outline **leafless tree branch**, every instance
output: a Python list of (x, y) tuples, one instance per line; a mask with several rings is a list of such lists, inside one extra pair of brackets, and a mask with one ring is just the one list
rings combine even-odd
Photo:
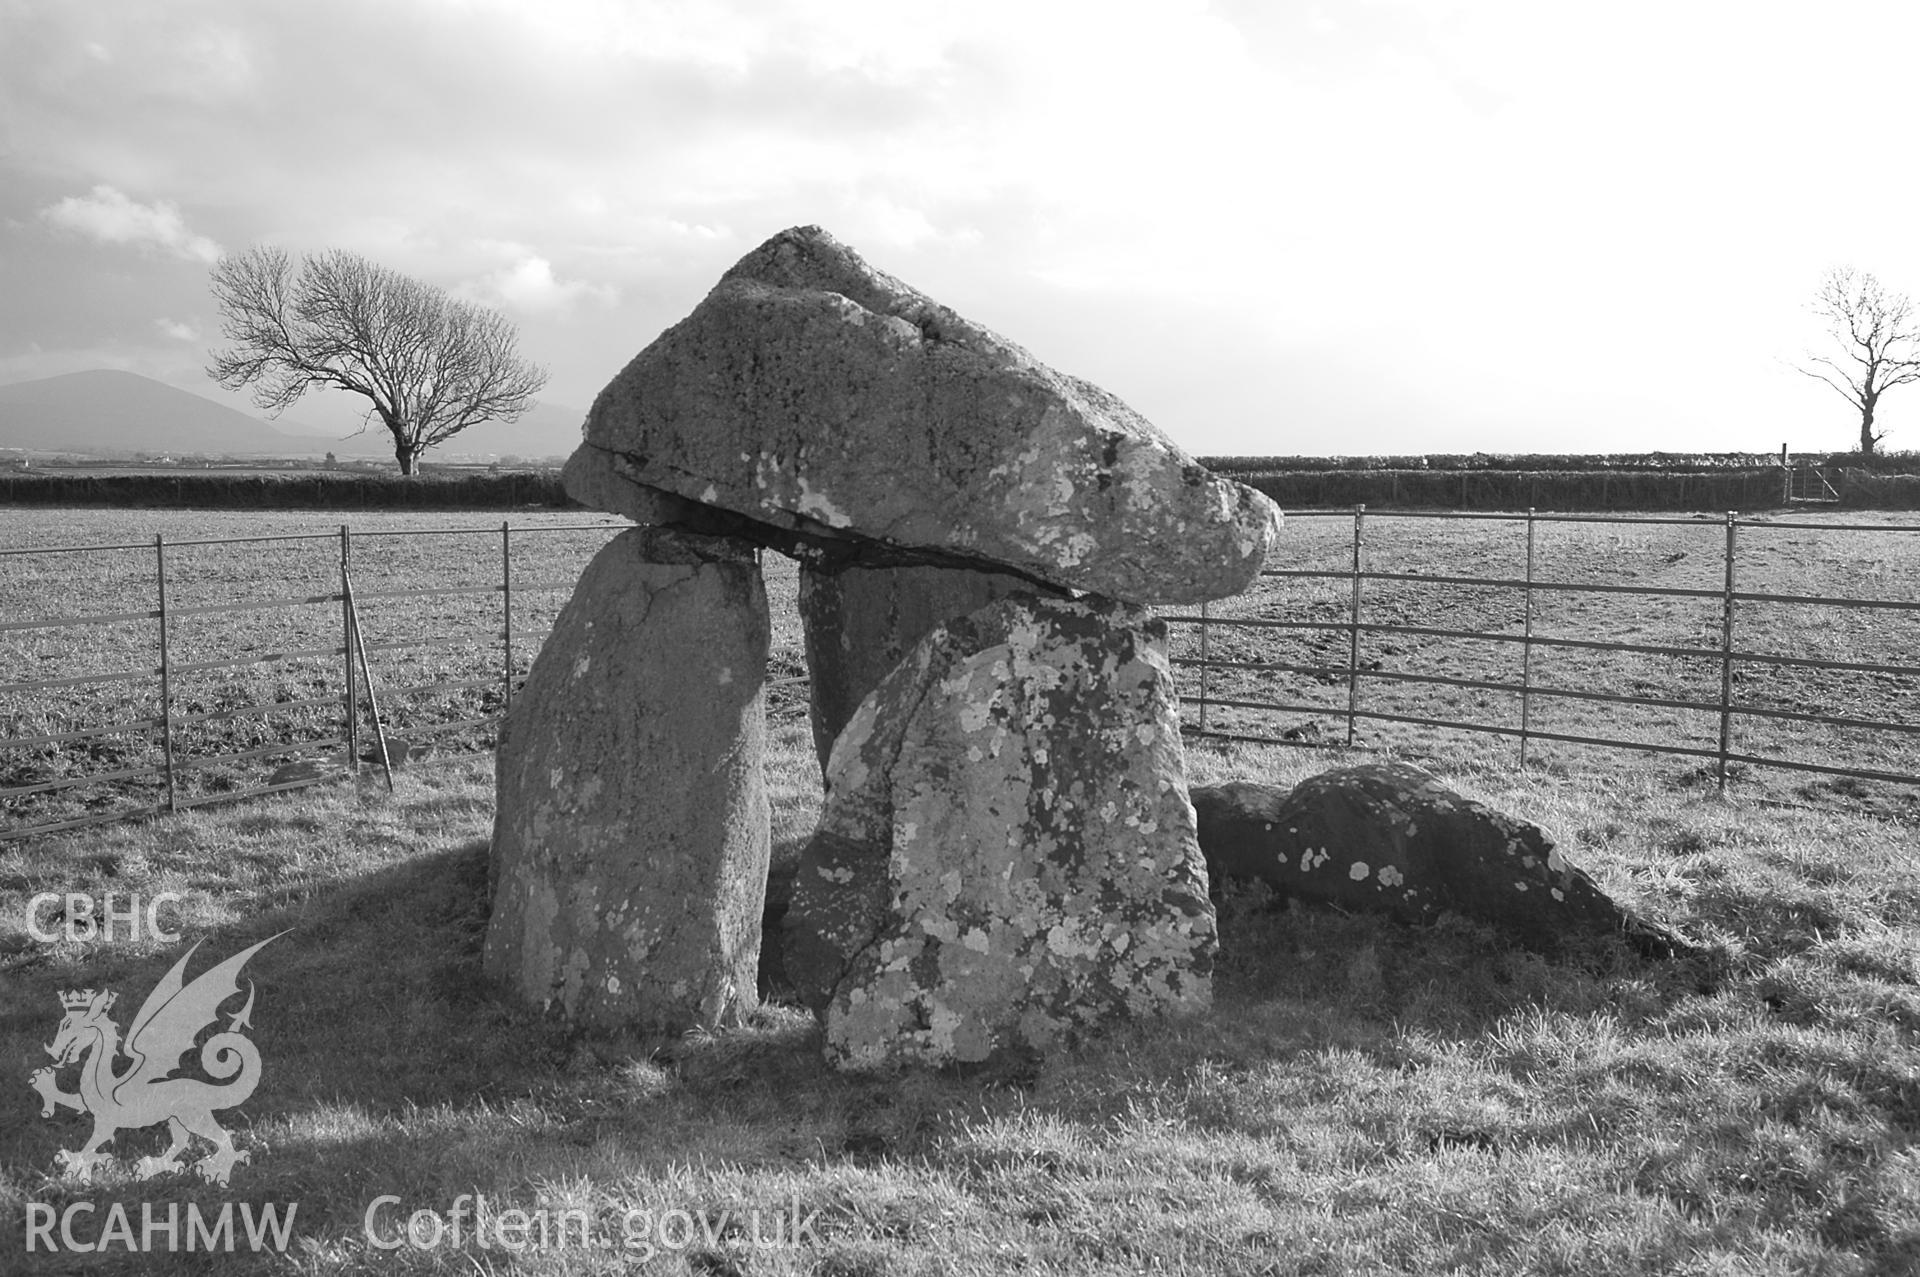
[(421, 452), (484, 420), (515, 421), (547, 381), (545, 370), (519, 357), (515, 327), (498, 312), (450, 297), (444, 291), (339, 249), (305, 258), (296, 269), (285, 250), (258, 246), (215, 262), (210, 283), (229, 348), (214, 352), (207, 374), (228, 390), (251, 388), (256, 405), (276, 416), (314, 386), (332, 386), (367, 398), (370, 407), (362, 428), (377, 418), (391, 434), (402, 473), (414, 473)]
[[(1846, 381), (1836, 381), (1826, 374), (1800, 366), (1797, 371), (1821, 381), (1833, 388), (1857, 408), (1860, 406), (1859, 396), (1851, 383)], [(1815, 362), (1826, 362), (1821, 359)]]

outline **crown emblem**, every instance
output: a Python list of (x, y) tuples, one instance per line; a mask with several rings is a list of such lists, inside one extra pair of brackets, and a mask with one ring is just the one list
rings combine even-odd
[(63, 1006), (70, 1010), (83, 1010), (93, 1006), (97, 999), (101, 999), (100, 1004), (102, 1010), (110, 1008), (117, 995), (110, 992), (102, 995), (91, 989), (63, 991), (59, 996)]

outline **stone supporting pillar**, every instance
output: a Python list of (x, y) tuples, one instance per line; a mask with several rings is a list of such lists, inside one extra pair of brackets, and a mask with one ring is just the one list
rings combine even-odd
[(1163, 624), (1142, 609), (1104, 600), (1010, 598), (937, 626), (862, 703), (833, 748), (826, 807), (801, 862), (784, 928), (786, 972), (824, 1024), (828, 1058), (843, 1069), (978, 1061), (1043, 1053), (1117, 1020), (1204, 1009), (1210, 1003), (1215, 927), (1187, 786)]
[(492, 911), (485, 946), (485, 970), (529, 1002), (583, 1024), (670, 1032), (729, 1023), (757, 1004), (756, 978), (770, 841), (770, 812), (765, 780), (765, 670), (770, 632), (767, 601), (754, 548), (742, 541), (645, 526), (620, 534), (593, 559), (557, 621), (503, 730), (497, 761), (497, 808), (492, 850)]
[(995, 600), (1015, 594), (1055, 592), (1019, 576), (987, 570), (974, 571), (935, 566), (880, 568), (848, 566), (820, 568), (803, 561), (800, 569), (798, 599), (811, 685), (811, 724), (817, 754), (824, 775), (834, 741), (861, 702), (927, 633), (944, 620), (966, 615)]

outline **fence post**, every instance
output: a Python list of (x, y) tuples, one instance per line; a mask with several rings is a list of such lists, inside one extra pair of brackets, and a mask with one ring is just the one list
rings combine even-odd
[(359, 624), (350, 575), (344, 581), (346, 600), (354, 642), (358, 657), (360, 672), (367, 685), (368, 697), (379, 758), (390, 792), (394, 789), (392, 756), (382, 722), (375, 685), (364, 644), (364, 634)]
[(1357, 504), (1354, 510), (1350, 614), (1349, 675), (1349, 700), (1347, 718), (1346, 746), (1352, 748), (1355, 742), (1359, 678), (1358, 657), (1362, 599), (1363, 541), (1365, 504)]
[(1530, 674), (1535, 602), (1534, 580), (1535, 576), (1536, 537), (1535, 508), (1530, 506), (1527, 511), (1525, 568), (1524, 613), (1521, 683), (1520, 765), (1523, 769), (1527, 765), (1530, 728)]
[(501, 537), (503, 572), (503, 600), (504, 670), (504, 712), (510, 712), (512, 704), (514, 671), (512, 632), (512, 585), (509, 521), (502, 520)]
[(350, 600), (350, 532), (347, 524), (340, 526), (340, 559), (345, 693), (344, 704), (346, 720), (346, 767), (351, 772), (357, 770), (358, 748), (358, 703), (354, 656), (355, 645), (353, 609)]
[(1208, 666), (1208, 645), (1206, 645), (1206, 631), (1209, 627), (1206, 623), (1206, 599), (1200, 599), (1200, 735), (1206, 735), (1206, 697), (1208, 697), (1208, 674), (1212, 674), (1212, 666)]
[(1718, 791), (1725, 794), (1731, 737), (1732, 687), (1732, 657), (1734, 628), (1735, 590), (1736, 512), (1729, 511), (1726, 516), (1722, 634), (1722, 676), (1717, 774)]
[(168, 810), (178, 812), (171, 705), (169, 627), (166, 596), (167, 573), (163, 534), (155, 534), (160, 657), (160, 686), (162, 707), (163, 753)]

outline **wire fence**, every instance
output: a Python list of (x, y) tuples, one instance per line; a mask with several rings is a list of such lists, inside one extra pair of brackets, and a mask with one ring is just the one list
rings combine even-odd
[[(1742, 768), (1761, 767), (1920, 786), (1920, 526), (1791, 520), (1373, 511), (1291, 511), (1277, 566), (1241, 597), (1170, 616), (1185, 728), (1192, 736), (1296, 745), (1396, 746), (1433, 732), (1514, 738), (1522, 765), (1561, 745), (1698, 759), (1721, 788)], [(0, 789), (0, 841), (321, 784), (407, 751), (485, 751), (586, 560), (625, 523), (502, 524), (483, 527), (405, 528), (0, 549)], [(774, 684), (804, 688), (807, 678), (777, 652)]]
[[(443, 739), (468, 749), (486, 749), (583, 559), (623, 523), (566, 523), (516, 527), (504, 522), (493, 528), (418, 528), (190, 539), (0, 550), (0, 564), (34, 563), (41, 571), (12, 573), (0, 638), (15, 673), (48, 662), (83, 671), (0, 682), (0, 806), (0, 841), (251, 797), (338, 779), (362, 760), (384, 764)], [(515, 563), (537, 541), (572, 540), (560, 554), (533, 554), (544, 574), (516, 579)], [(297, 581), (305, 590), (259, 596), (260, 581)], [(19, 611), (68, 602), (73, 610), (20, 617)], [(368, 728), (395, 738), (363, 754)], [(437, 557), (428, 546), (437, 541), (466, 543)], [(498, 545), (492, 557), (475, 551), (490, 540)]]
[[(1337, 564), (1263, 570), (1261, 586), (1247, 596), (1165, 618), (1177, 627), (1175, 665), (1184, 670), (1183, 724), (1190, 735), (1288, 745), (1396, 745), (1408, 736), (1379, 730), (1363, 741), (1362, 725), (1390, 725), (1511, 737), (1524, 766), (1548, 743), (1704, 759), (1721, 790), (1738, 769), (1760, 767), (1905, 785), (1920, 785), (1920, 546), (1920, 526), (1778, 519), (1646, 517), (1374, 511), (1358, 505), (1349, 511), (1289, 511), (1288, 533), (1319, 519), (1322, 560), (1335, 556), (1327, 524), (1338, 524)], [(1378, 527), (1459, 528), (1470, 522), (1485, 529), (1506, 525), (1517, 571), (1484, 575), (1376, 563), (1369, 543)], [(1628, 530), (1651, 532), (1630, 577), (1682, 576), (1686, 583), (1564, 578), (1541, 571), (1541, 538), (1550, 529), (1577, 529), (1582, 538), (1562, 561), (1591, 569), (1595, 551)], [(1543, 708), (1570, 702), (1606, 707), (1609, 717), (1659, 710), (1655, 740), (1542, 724)], [(1748, 576), (1829, 582), (1843, 577), (1904, 589), (1906, 598), (1742, 587)], [(1505, 653), (1505, 670), (1473, 676), (1444, 668), (1471, 651)], [(1551, 632), (1542, 622), (1568, 619), (1550, 600), (1605, 601), (1616, 610), (1574, 609), (1580, 633)], [(1542, 678), (1543, 657), (1583, 655), (1571, 679)], [(1672, 692), (1643, 676), (1658, 664), (1693, 676)], [(1663, 615), (1629, 617), (1616, 609), (1633, 600), (1655, 601)], [(1823, 543), (1805, 554), (1781, 551), (1782, 533)], [(1596, 660), (1623, 657), (1639, 663), (1630, 673), (1601, 669)], [(1506, 699), (1506, 714), (1460, 712), (1461, 693), (1481, 712)], [(1851, 659), (1863, 645), (1899, 659)], [(1401, 535), (1399, 550), (1434, 538)], [(1848, 555), (1833, 548), (1847, 537), (1859, 538)], [(1837, 712), (1858, 705), (1878, 707), (1871, 715)], [(1677, 632), (1691, 642), (1645, 641)]]

